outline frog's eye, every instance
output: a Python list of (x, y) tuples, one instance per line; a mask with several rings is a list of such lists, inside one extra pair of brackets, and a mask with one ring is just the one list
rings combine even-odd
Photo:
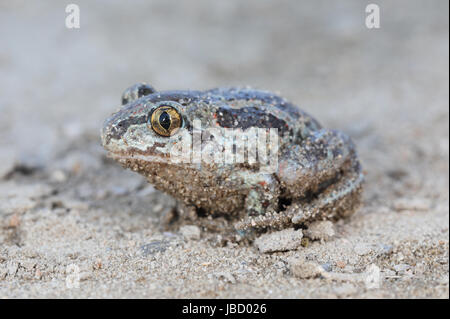
[(151, 114), (149, 121), (153, 130), (158, 134), (162, 136), (168, 137), (176, 133), (181, 126), (182, 125), (182, 121), (180, 113), (174, 107), (167, 105), (163, 105), (156, 108)]

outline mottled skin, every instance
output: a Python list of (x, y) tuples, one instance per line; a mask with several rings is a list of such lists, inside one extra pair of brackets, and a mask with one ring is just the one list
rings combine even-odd
[[(168, 193), (184, 203), (181, 213), (195, 220), (197, 215), (219, 217), (236, 220), (235, 228), (242, 230), (268, 228), (279, 229), (297, 224), (305, 224), (318, 219), (334, 219), (352, 214), (359, 205), (363, 178), (354, 145), (348, 136), (338, 131), (324, 129), (316, 120), (284, 99), (270, 92), (243, 88), (222, 88), (205, 91), (157, 91), (146, 84), (136, 84), (125, 91), (122, 97), (122, 108), (105, 121), (102, 131), (102, 143), (112, 157), (124, 166), (142, 174), (158, 189)], [(258, 164), (215, 164), (173, 163), (169, 161), (168, 147), (175, 145), (179, 140), (179, 133), (169, 137), (158, 136), (148, 124), (149, 112), (163, 102), (175, 103), (183, 119), (183, 126), (193, 135), (192, 124), (194, 119), (200, 120), (203, 128), (202, 137), (208, 136), (207, 128), (240, 128), (244, 130), (252, 127), (277, 128), (279, 137), (278, 167), (275, 172), (262, 173)]]

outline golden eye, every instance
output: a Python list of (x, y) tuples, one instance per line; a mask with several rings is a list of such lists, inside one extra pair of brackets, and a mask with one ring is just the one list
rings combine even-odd
[(178, 111), (174, 107), (166, 105), (162, 105), (155, 109), (151, 114), (150, 123), (153, 130), (159, 135), (168, 137), (176, 133), (182, 124), (182, 120), (180, 115)]

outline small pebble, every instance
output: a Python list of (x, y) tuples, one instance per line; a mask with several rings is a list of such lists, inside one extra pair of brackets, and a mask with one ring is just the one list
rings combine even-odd
[(330, 262), (328, 262), (321, 265), (321, 266), (324, 270), (324, 271), (328, 272), (332, 271), (332, 263)]
[(18, 227), (20, 224), (20, 218), (17, 214), (13, 214), (10, 219), (9, 222), (9, 227), (14, 228)]
[(290, 259), (289, 262), (290, 270), (295, 277), (302, 279), (315, 278), (320, 276), (324, 271), (322, 267), (316, 263), (314, 262), (304, 260), (306, 259), (300, 258)]
[(264, 253), (268, 253), (272, 252), (281, 251), (295, 250), (301, 246), (301, 240), (303, 236), (301, 229), (295, 230), (292, 228), (274, 232), (268, 234), (264, 234), (257, 238), (254, 243), (260, 252)]
[(310, 224), (307, 229), (303, 231), (303, 234), (307, 237), (313, 240), (322, 240), (326, 241), (330, 239), (335, 236), (335, 232), (333, 223), (330, 221), (318, 221)]
[(197, 240), (200, 239), (201, 235), (201, 231), (199, 227), (194, 225), (186, 225), (181, 227), (180, 228), (180, 232), (184, 238), (193, 240)]

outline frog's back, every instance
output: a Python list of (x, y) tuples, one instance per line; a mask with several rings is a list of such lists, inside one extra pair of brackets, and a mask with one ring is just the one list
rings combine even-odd
[(321, 126), (314, 118), (284, 98), (269, 91), (258, 90), (254, 89), (230, 87), (232, 88), (217, 88), (210, 90), (204, 91), (200, 98), (213, 103), (219, 106), (217, 122), (223, 127), (246, 129), (250, 127), (267, 128), (277, 128), (281, 134), (288, 132), (292, 135), (295, 131), (306, 135), (313, 131), (319, 130)]
[(206, 111), (211, 111), (218, 110), (219, 117), (218, 124), (224, 127), (248, 129), (248, 127), (277, 128), (283, 131), (287, 129), (292, 129), (298, 126), (304, 126), (309, 131), (314, 131), (320, 129), (321, 125), (311, 116), (284, 98), (272, 92), (248, 88), (230, 87), (216, 88), (204, 91), (186, 90), (157, 91), (142, 98), (129, 105), (130, 113), (137, 107), (135, 105), (144, 102), (158, 103), (164, 101), (174, 101), (186, 107), (186, 115), (193, 114), (198, 114), (202, 108), (210, 108)]

